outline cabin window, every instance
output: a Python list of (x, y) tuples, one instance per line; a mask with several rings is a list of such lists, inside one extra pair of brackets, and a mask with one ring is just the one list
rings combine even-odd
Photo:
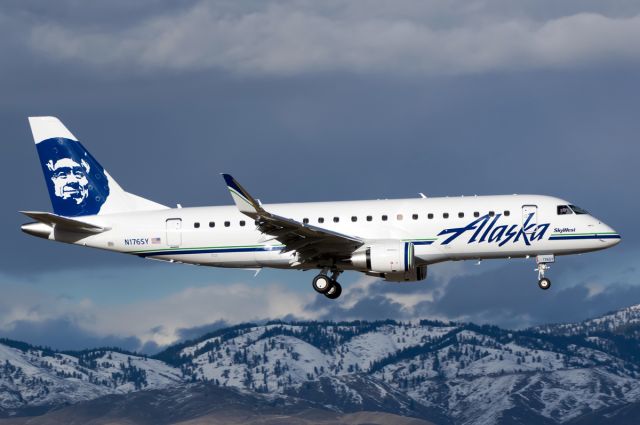
[(557, 214), (560, 215), (568, 215), (573, 213), (573, 211), (566, 205), (561, 205), (557, 206)]
[(309, 223), (309, 219), (307, 218), (303, 218), (303, 220), (302, 220), (304, 224), (308, 224)]
[(333, 220), (334, 223), (338, 223), (339, 221), (339, 217), (334, 217)]
[(448, 217), (449, 219), (449, 213), (443, 213), (443, 218), (447, 219)]
[(215, 222), (211, 221), (209, 223), (209, 227), (212, 228), (216, 227), (215, 226)]
[(573, 211), (576, 214), (580, 215), (584, 214), (588, 214), (588, 212), (586, 210), (575, 205), (569, 205), (569, 206)]
[(504, 212), (504, 216), (510, 216), (510, 212), (509, 210), (505, 210)]
[(459, 218), (464, 218), (464, 214), (463, 212), (459, 212), (458, 215)]
[(260, 223), (259, 220), (255, 220), (254, 222), (255, 226), (259, 226)]
[(382, 221), (387, 221), (388, 218), (387, 215), (382, 215), (381, 217)]
[(372, 217), (373, 216), (369, 215), (366, 217), (366, 221), (370, 221), (368, 222), (372, 221)]
[(239, 224), (241, 227), (245, 226), (246, 222), (243, 220), (242, 219), (239, 223)]
[(198, 228), (200, 227), (200, 223), (199, 222), (195, 222), (194, 224), (194, 228)]
[(413, 214), (412, 217), (413, 220), (418, 220), (419, 217), (418, 214)]
[(495, 216), (495, 212), (493, 211), (489, 211), (489, 216), (491, 217)]
[(324, 219), (323, 217), (319, 217), (318, 219), (318, 223), (324, 223)]
[(224, 224), (225, 227), (229, 227), (230, 226), (230, 222), (229, 221), (225, 221)]
[(434, 214), (432, 213), (428, 213), (428, 216), (427, 214), (428, 219), (432, 219), (434, 218)]
[(480, 213), (477, 211), (474, 212), (474, 217), (476, 217), (476, 218), (480, 216)]
[(403, 215), (401, 214), (397, 214), (397, 219), (398, 221), (402, 221), (403, 219)]
[(352, 222), (357, 222), (357, 216), (352, 216), (351, 219)]

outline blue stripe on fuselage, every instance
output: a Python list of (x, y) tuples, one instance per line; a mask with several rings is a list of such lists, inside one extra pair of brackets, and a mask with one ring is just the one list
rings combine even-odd
[(622, 237), (619, 235), (577, 235), (573, 236), (569, 235), (567, 236), (552, 236), (548, 239), (551, 240), (569, 240), (590, 239), (619, 239)]
[(240, 248), (224, 248), (202, 249), (180, 249), (160, 251), (139, 253), (135, 255), (142, 257), (158, 256), (169, 255), (198, 254), (215, 253), (231, 253), (250, 252), (273, 251), (280, 250), (282, 247), (242, 247)]
[[(284, 247), (278, 246), (275, 247), (269, 246), (263, 247), (248, 247), (226, 248), (187, 249), (179, 249), (145, 252), (135, 254), (141, 257), (173, 255), (195, 254), (218, 253), (232, 253), (251, 252), (274, 251), (280, 250)], [(434, 241), (413, 241), (413, 245), (430, 245), (434, 243)]]

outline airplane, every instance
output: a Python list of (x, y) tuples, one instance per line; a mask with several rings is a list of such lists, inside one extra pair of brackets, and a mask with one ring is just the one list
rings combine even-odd
[(544, 275), (557, 256), (577, 254), (609, 248), (619, 243), (622, 237), (610, 227), (581, 208), (563, 199), (542, 195), (508, 195), (434, 198), (422, 195), (413, 199), (263, 204), (255, 198), (229, 174), (221, 174), (236, 206), (171, 208), (125, 191), (56, 117), (28, 117), (54, 212), (20, 211), (35, 221), (21, 226), (25, 233), (50, 240), (129, 254), (149, 259), (206, 266), (254, 269), (268, 268), (310, 270), (320, 270), (311, 282), (314, 290), (330, 299), (337, 299), (343, 291), (337, 277), (345, 271), (356, 271), (392, 282), (414, 282), (426, 279), (428, 266), (445, 261), (524, 258), (536, 258), (539, 288), (549, 290), (552, 281)]

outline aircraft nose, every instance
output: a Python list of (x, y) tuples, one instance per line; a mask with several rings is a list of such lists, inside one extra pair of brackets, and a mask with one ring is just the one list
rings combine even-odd
[(602, 231), (598, 232), (598, 236), (602, 239), (606, 241), (608, 247), (616, 245), (621, 242), (621, 237), (619, 233), (609, 226), (603, 223), (602, 224)]

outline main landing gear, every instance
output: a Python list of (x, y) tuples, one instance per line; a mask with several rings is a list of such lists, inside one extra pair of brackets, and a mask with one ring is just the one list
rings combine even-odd
[(554, 263), (555, 259), (554, 255), (538, 255), (536, 258), (537, 268), (539, 281), (538, 282), (538, 286), (543, 290), (548, 290), (551, 286), (551, 280), (545, 277), (545, 272), (551, 267), (547, 264)]
[(342, 293), (342, 289), (341, 285), (337, 282), (337, 278), (341, 272), (336, 270), (333, 271), (331, 277), (327, 276), (326, 272), (328, 271), (324, 270), (314, 278), (312, 282), (313, 289), (317, 292), (324, 295), (330, 299), (335, 299), (339, 297)]

